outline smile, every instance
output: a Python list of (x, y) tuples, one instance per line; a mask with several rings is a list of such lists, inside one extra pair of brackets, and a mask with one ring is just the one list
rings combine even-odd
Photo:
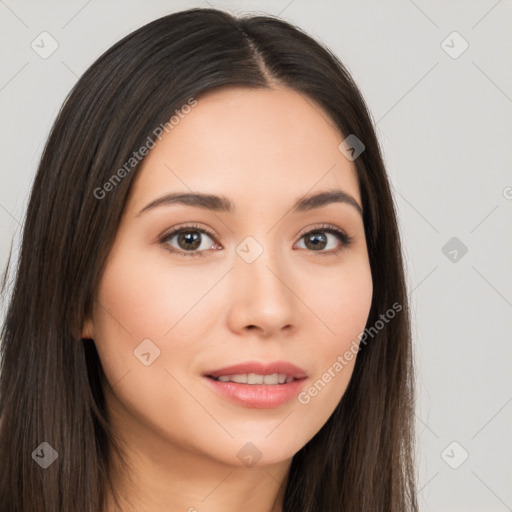
[(272, 385), (280, 385), (291, 382), (296, 379), (292, 376), (284, 373), (275, 373), (267, 375), (252, 373), (242, 373), (244, 374), (223, 375), (216, 377), (210, 377), (213, 379), (222, 382), (232, 382), (242, 384), (255, 385), (259, 384)]

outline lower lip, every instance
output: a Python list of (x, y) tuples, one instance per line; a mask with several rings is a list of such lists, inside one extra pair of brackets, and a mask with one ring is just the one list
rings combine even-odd
[(288, 383), (275, 385), (242, 384), (231, 382), (221, 382), (208, 377), (204, 377), (215, 392), (224, 397), (239, 405), (251, 408), (275, 408), (288, 402), (297, 396), (304, 384), (305, 379), (298, 379)]

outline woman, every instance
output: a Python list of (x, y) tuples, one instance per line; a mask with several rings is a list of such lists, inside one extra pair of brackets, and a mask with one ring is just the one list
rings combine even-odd
[(2, 335), (0, 454), (0, 509), (6, 512), (150, 510), (229, 511), (417, 511), (412, 453), (414, 394), (409, 317), (397, 222), (388, 180), (368, 111), (355, 83), (334, 55), (298, 29), (276, 18), (258, 16), (237, 18), (215, 9), (191, 9), (155, 20), (116, 43), (88, 69), (67, 98), (54, 125), (39, 166), (28, 208), (17, 276)]

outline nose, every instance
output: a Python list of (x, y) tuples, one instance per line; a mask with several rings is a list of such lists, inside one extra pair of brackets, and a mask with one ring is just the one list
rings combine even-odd
[(301, 302), (294, 290), (294, 280), (292, 268), (285, 269), (286, 265), (275, 256), (268, 251), (264, 251), (255, 261), (249, 263), (237, 255), (231, 275), (230, 296), (228, 314), (228, 322), (231, 330), (239, 334), (258, 332), (259, 336), (263, 338), (269, 338), (273, 336), (286, 335), (296, 330), (299, 324), (299, 307)]

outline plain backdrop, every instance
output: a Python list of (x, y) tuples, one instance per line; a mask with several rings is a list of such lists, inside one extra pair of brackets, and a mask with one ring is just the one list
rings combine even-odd
[[(295, 24), (330, 47), (348, 68), (369, 104), (392, 184), (404, 246), (413, 318), (413, 331), (418, 373), (417, 435), (418, 469), (421, 510), (426, 512), (471, 511), (500, 512), (512, 509), (512, 339), (511, 231), (512, 209), (512, 59), (512, 0), (452, 1), (401, 0), (391, 1), (324, 1), (288, 0), (263, 2), (119, 1), (84, 0), (67, 2), (0, 0), (0, 101), (1, 121), (0, 212), (0, 261), (3, 270), (12, 241), (15, 258), (30, 189), (45, 140), (63, 100), (75, 82), (100, 54), (123, 36), (155, 18), (186, 8), (211, 5), (235, 12), (271, 13)], [(51, 56), (41, 55), (42, 37), (47, 52), (57, 45)]]

